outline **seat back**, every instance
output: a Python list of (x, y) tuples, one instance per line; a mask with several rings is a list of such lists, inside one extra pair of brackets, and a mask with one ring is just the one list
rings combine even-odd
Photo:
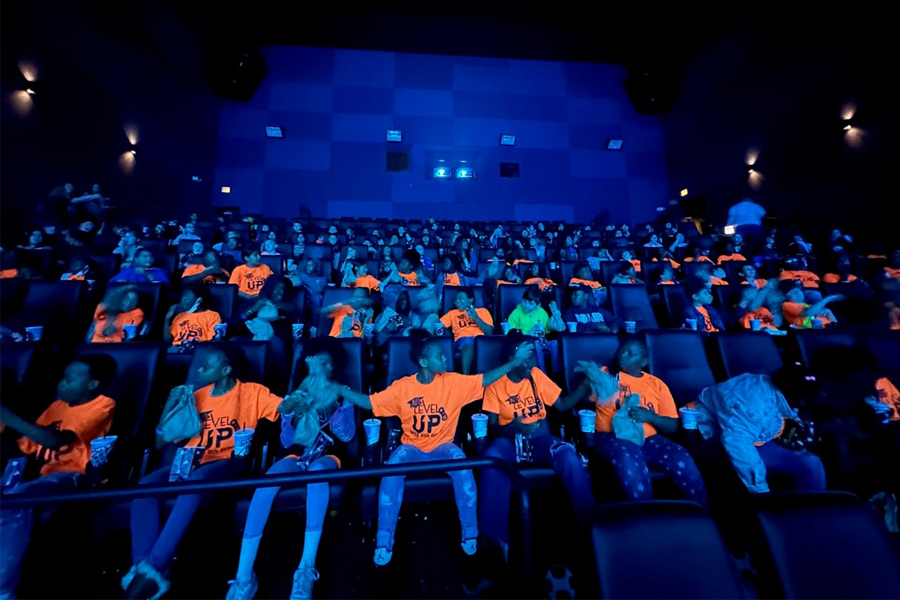
[(561, 284), (565, 286), (569, 284), (570, 280), (575, 276), (576, 267), (582, 264), (582, 261), (573, 261), (568, 260), (559, 262), (559, 266), (561, 275)]
[(165, 352), (164, 344), (153, 342), (132, 342), (124, 344), (84, 344), (78, 348), (76, 356), (107, 355), (115, 361), (117, 370), (115, 378), (104, 393), (116, 401), (116, 406), (112, 429), (112, 433), (122, 439), (136, 440), (148, 429), (144, 426), (145, 416), (153, 420), (157, 415), (148, 415), (148, 408), (152, 397), (162, 398), (162, 391), (157, 384), (156, 377), (160, 369)]
[(234, 312), (238, 297), (238, 286), (235, 284), (221, 284), (217, 285), (210, 285), (206, 288), (212, 303), (211, 309), (220, 314), (224, 323), (230, 320)]
[[(602, 506), (592, 516), (590, 524), (599, 586), (599, 598), (745, 598), (744, 589), (730, 554), (710, 514), (698, 505), (688, 502), (655, 500), (646, 502), (619, 503)], [(648, 577), (647, 565), (653, 565), (653, 575)]]
[(617, 318), (627, 321), (636, 321), (638, 330), (654, 329), (658, 327), (657, 321), (650, 301), (648, 292), (646, 287), (642, 285), (622, 284), (610, 284), (608, 287), (611, 304), (613, 312)]
[(83, 281), (35, 281), (30, 283), (24, 302), (21, 318), (25, 326), (36, 326), (40, 325), (44, 327), (43, 337), (50, 339), (61, 339), (72, 341), (80, 337), (84, 330), (77, 326), (80, 316), (86, 316), (83, 304), (87, 291), (87, 284)]
[(726, 375), (729, 379), (745, 373), (772, 375), (783, 366), (783, 362), (774, 339), (766, 332), (720, 332), (715, 336), (721, 356)]
[[(475, 349), (475, 372), (482, 373), (492, 370), (505, 364), (504, 350), (506, 342), (506, 337), (502, 336), (477, 336), (474, 341)], [(526, 335), (524, 340), (533, 342), (537, 339)]]
[(96, 270), (98, 278), (106, 281), (119, 272), (122, 256), (117, 254), (93, 254), (88, 257)]
[[(399, 379), (414, 374), (418, 371), (418, 365), (409, 359), (411, 341), (409, 337), (390, 337), (388, 342), (386, 386)], [(453, 340), (451, 335), (440, 336), (440, 343), (449, 364), (452, 364), (453, 356)]]
[(156, 283), (139, 283), (135, 284), (120, 282), (110, 282), (107, 289), (108, 292), (119, 288), (131, 286), (135, 288), (139, 297), (138, 305), (144, 313), (144, 324), (142, 328), (146, 328), (147, 331), (156, 332), (154, 327), (164, 286)]
[(872, 330), (865, 333), (862, 339), (862, 345), (875, 359), (877, 367), (881, 374), (889, 374), (896, 375), (900, 374), (900, 331), (894, 330)]
[(850, 494), (838, 492), (765, 494), (755, 497), (758, 519), (771, 559), (771, 565), (781, 587), (777, 594), (789, 599), (800, 598), (900, 598), (900, 544), (890, 536), (884, 525), (868, 505)]
[(731, 285), (740, 285), (742, 279), (740, 275), (740, 271), (745, 265), (749, 264), (748, 261), (742, 261), (739, 260), (735, 261), (725, 261), (720, 265), (726, 270), (727, 279)]
[(498, 294), (498, 299), (494, 316), (495, 323), (503, 322), (507, 320), (511, 312), (521, 303), (524, 291), (530, 286), (522, 285), (500, 285), (497, 290)]
[(662, 285), (658, 286), (667, 319), (666, 327), (680, 327), (683, 321), (683, 314), (689, 303), (687, 292), (684, 285)]
[(655, 262), (646, 260), (642, 260), (641, 263), (642, 266), (641, 277), (648, 285), (654, 285), (658, 283), (661, 274), (668, 262), (663, 262), (659, 261)]
[(614, 358), (620, 342), (618, 336), (613, 333), (598, 333), (570, 334), (566, 333), (559, 338), (561, 358), (564, 373), (566, 389), (571, 393), (585, 376), (575, 372), (578, 361), (592, 361), (602, 366), (610, 364)]
[[(455, 309), (455, 302), (458, 291), (467, 290), (473, 298), (473, 305), (477, 308), (486, 307), (483, 288), (479, 286), (445, 286), (442, 288), (441, 307), (440, 317), (446, 314), (451, 310)], [(508, 286), (499, 286), (503, 288)]]
[(836, 346), (853, 347), (856, 345), (856, 338), (852, 332), (844, 330), (834, 330), (824, 329), (820, 330), (805, 329), (796, 331), (796, 338), (802, 360), (806, 366), (812, 366), (817, 354), (823, 349)]
[(681, 406), (695, 400), (703, 388), (715, 385), (715, 380), (705, 352), (702, 335), (698, 332), (685, 330), (656, 330), (646, 332), (645, 337), (649, 352), (649, 369), (652, 374), (659, 378), (669, 387), (677, 406)]
[(625, 266), (629, 262), (620, 260), (614, 261), (604, 261), (600, 262), (601, 272), (601, 282), (605, 285), (609, 285), (618, 271)]
[(238, 345), (245, 358), (243, 367), (237, 375), (239, 380), (267, 385), (267, 377), (268, 343), (263, 341), (235, 340), (230, 340), (226, 342), (208, 342), (197, 345), (193, 353), (185, 383), (196, 386), (199, 369), (208, 354), (225, 344)]
[(279, 277), (283, 275), (284, 255), (261, 255), (261, 264), (265, 264), (272, 270), (274, 275)]

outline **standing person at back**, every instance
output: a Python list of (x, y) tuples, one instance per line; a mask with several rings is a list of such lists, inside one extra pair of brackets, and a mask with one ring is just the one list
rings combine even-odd
[(742, 201), (732, 206), (729, 211), (727, 220), (727, 224), (735, 226), (735, 232), (741, 235), (744, 239), (748, 248), (754, 250), (757, 248), (762, 237), (763, 230), (762, 225), (762, 220), (766, 214), (766, 209), (749, 198), (744, 198)]
[(257, 296), (265, 282), (274, 273), (269, 267), (261, 262), (261, 256), (259, 250), (256, 248), (247, 247), (242, 254), (245, 263), (236, 267), (233, 271), (228, 282), (239, 286), (239, 296), (246, 299)]

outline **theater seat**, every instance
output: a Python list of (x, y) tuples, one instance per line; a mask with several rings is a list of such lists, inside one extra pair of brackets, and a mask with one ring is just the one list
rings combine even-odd
[(441, 309), (440, 317), (455, 309), (455, 302), (458, 292), (464, 290), (469, 292), (469, 294), (473, 299), (473, 303), (476, 308), (481, 307), (487, 308), (485, 304), (484, 297), (483, 288), (479, 286), (446, 286), (442, 288)]
[(40, 325), (44, 327), (43, 338), (74, 345), (81, 339), (86, 329), (86, 324), (90, 317), (87, 312), (84, 302), (87, 292), (87, 284), (83, 281), (35, 281), (30, 283), (21, 314), (17, 318), (25, 327)]
[(570, 394), (579, 385), (584, 376), (574, 371), (579, 361), (583, 360), (595, 362), (599, 365), (608, 365), (613, 361), (620, 342), (618, 335), (611, 333), (595, 333), (573, 334), (566, 333), (559, 338), (562, 365), (564, 372), (566, 388)]
[[(839, 492), (815, 493), (777, 493), (755, 496), (758, 519), (771, 560), (769, 565), (780, 584), (780, 590), (760, 590), (763, 594), (789, 598), (900, 598), (900, 544), (887, 531), (884, 523), (877, 518), (870, 506), (850, 494)], [(762, 565), (760, 575), (766, 574)]]
[(524, 291), (530, 286), (522, 285), (499, 285), (497, 291), (499, 300), (498, 300), (494, 316), (495, 323), (500, 323), (506, 321), (513, 310), (521, 303)]
[(679, 328), (682, 324), (684, 311), (689, 303), (687, 292), (684, 285), (660, 285), (659, 288), (668, 323), (664, 324), (669, 327)]
[(274, 276), (283, 276), (283, 267), (284, 257), (280, 255), (264, 255), (260, 257), (262, 264), (268, 265), (273, 272)]
[[(409, 357), (411, 342), (410, 338), (406, 337), (391, 337), (388, 341), (387, 366), (386, 386), (401, 378), (415, 374), (418, 370), (418, 365), (411, 361)], [(446, 335), (439, 339), (448, 362), (452, 362), (453, 352), (453, 341), (452, 336)]]
[(900, 372), (900, 331), (884, 330), (873, 330), (866, 331), (862, 338), (862, 345), (874, 358), (879, 370), (883, 373), (896, 373)]
[(627, 261), (618, 260), (616, 261), (600, 261), (600, 281), (605, 285), (609, 285), (610, 283), (621, 268), (627, 264)]
[(825, 348), (837, 346), (852, 347), (856, 346), (856, 338), (853, 333), (845, 330), (822, 329), (822, 330), (803, 329), (796, 331), (796, 337), (802, 360), (806, 366), (812, 366), (817, 353)]
[(618, 503), (601, 507), (591, 516), (590, 523), (600, 598), (745, 598), (746, 594), (734, 563), (712, 517), (706, 510), (691, 502), (654, 500), (654, 501)]
[(726, 375), (729, 379), (745, 373), (772, 375), (783, 366), (783, 362), (774, 339), (768, 333), (747, 331), (748, 332), (721, 332), (715, 336), (722, 359)]
[(702, 335), (698, 332), (683, 330), (656, 330), (646, 332), (645, 337), (649, 352), (649, 369), (652, 374), (660, 378), (669, 388), (678, 407), (682, 406), (696, 399), (701, 390), (716, 383), (705, 353)]
[(212, 302), (211, 310), (213, 310), (221, 316), (223, 322), (228, 322), (232, 317), (238, 298), (238, 286), (235, 284), (221, 284), (219, 285), (210, 285), (206, 288)]
[(638, 330), (656, 329), (658, 325), (649, 297), (646, 287), (642, 285), (624, 284), (610, 284), (608, 288), (612, 310), (616, 317), (624, 321), (636, 321)]

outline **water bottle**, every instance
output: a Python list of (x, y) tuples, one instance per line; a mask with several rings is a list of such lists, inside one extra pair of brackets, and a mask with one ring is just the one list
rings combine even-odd
[(400, 439), (402, 432), (399, 428), (392, 428), (389, 432), (387, 442), (385, 449), (385, 460), (387, 460), (393, 452), (400, 444)]
[(536, 323), (535, 328), (536, 336), (542, 348), (546, 348), (547, 344), (546, 343), (545, 335), (542, 323), (540, 321)]

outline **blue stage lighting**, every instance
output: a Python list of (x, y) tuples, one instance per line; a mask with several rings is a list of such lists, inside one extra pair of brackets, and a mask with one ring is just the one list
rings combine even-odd
[(449, 168), (445, 166), (438, 166), (433, 168), (433, 178), (450, 178), (451, 172)]
[(469, 179), (474, 178), (474, 172), (472, 168), (466, 167), (460, 167), (456, 169), (456, 179)]

